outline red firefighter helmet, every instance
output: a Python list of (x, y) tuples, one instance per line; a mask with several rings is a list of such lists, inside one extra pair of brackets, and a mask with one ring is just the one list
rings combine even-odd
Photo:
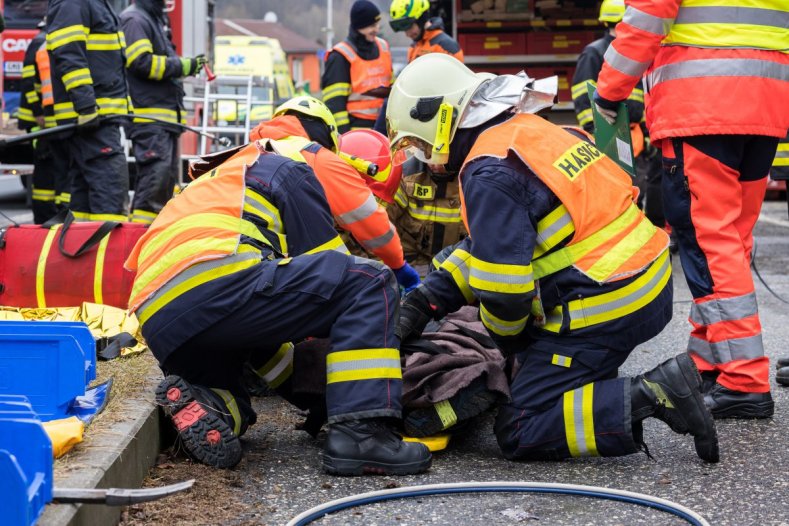
[[(389, 142), (386, 136), (373, 130), (367, 129), (357, 129), (341, 134), (339, 148), (342, 153), (352, 155), (361, 159), (374, 163), (378, 166), (378, 172), (374, 175), (361, 174), (365, 181), (375, 196), (389, 203), (393, 202), (402, 174), (402, 161), (398, 163), (393, 163), (390, 154)], [(404, 155), (402, 151), (395, 155)]]

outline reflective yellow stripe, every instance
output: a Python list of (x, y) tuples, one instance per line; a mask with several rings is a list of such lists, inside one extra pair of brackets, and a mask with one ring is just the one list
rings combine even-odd
[(158, 55), (152, 55), (151, 69), (149, 73), (149, 78), (155, 80), (162, 80), (164, 76), (166, 64), (166, 58), (162, 56)]
[(131, 220), (132, 222), (146, 224), (151, 224), (156, 218), (158, 214), (150, 211), (138, 209), (134, 209), (132, 213)]
[(551, 362), (554, 365), (569, 368), (572, 362), (572, 358), (570, 357), (557, 354), (553, 354)]
[(588, 97), (588, 90), (587, 86), (591, 85), (596, 87), (596, 81), (589, 79), (591, 80), (586, 80), (573, 85), (571, 89), (571, 98), (574, 100), (580, 97)]
[(537, 222), (537, 245), (534, 250), (533, 259), (540, 257), (544, 254), (552, 249), (574, 232), (574, 224), (567, 208), (562, 203), (548, 214)]
[(434, 407), (442, 423), (442, 429), (446, 429), (454, 425), (458, 422), (458, 418), (448, 399), (434, 404)]
[(492, 314), (486, 307), (484, 303), (480, 303), (480, 317), (485, 327), (496, 334), (503, 336), (513, 336), (521, 333), (525, 327), (528, 315), (520, 319), (511, 321), (502, 319)]
[(63, 120), (71, 119), (75, 119), (79, 116), (74, 109), (73, 103), (69, 102), (63, 103), (56, 103), (54, 106), (54, 116), (58, 121)]
[[(534, 272), (534, 279), (538, 279), (573, 265), (585, 255), (638, 219), (642, 213), (633, 203), (620, 216), (601, 229), (580, 242), (566, 246), (548, 255), (532, 261)], [(604, 281), (604, 279), (592, 278), (598, 281)]]
[(267, 361), (263, 366), (256, 370), (256, 374), (265, 380), (270, 387), (274, 389), (278, 387), (291, 376), (293, 368), (293, 357), (294, 347), (292, 343), (286, 342), (280, 346), (272, 358)]
[(598, 456), (594, 431), (593, 404), (594, 384), (588, 384), (583, 387), (563, 393), (563, 413), (566, 439), (569, 451), (572, 457), (591, 456)]
[(234, 422), (233, 432), (237, 437), (239, 434), (241, 429), (242, 419), (235, 397), (228, 391), (223, 389), (211, 388), (211, 390), (221, 397)]
[(100, 242), (98, 246), (97, 251), (94, 273), (94, 302), (98, 304), (103, 304), (103, 296), (102, 292), (103, 274), (106, 250), (110, 239), (110, 234), (107, 234)]
[(471, 288), (485, 291), (512, 294), (530, 293), (534, 288), (531, 265), (492, 263), (476, 258), (472, 255), (469, 264), (469, 284)]
[(32, 110), (28, 108), (24, 108), (20, 107), (17, 114), (17, 118), (24, 121), (29, 122), (37, 122), (33, 115)]
[(51, 189), (42, 189), (33, 187), (32, 192), (32, 199), (38, 201), (51, 202), (55, 202), (55, 191)]
[(40, 101), (38, 94), (34, 91), (29, 91), (25, 93), (25, 97), (28, 104), (34, 104)]
[(68, 91), (82, 85), (91, 85), (93, 82), (89, 68), (81, 68), (69, 72), (63, 75), (62, 78), (65, 88)]
[(644, 101), (644, 91), (640, 89), (635, 88), (633, 90), (628, 98), (628, 100), (630, 100), (643, 103)]
[(330, 353), (327, 357), (327, 384), (349, 381), (384, 379), (402, 379), (402, 374), (400, 363), (400, 354), (398, 349), (388, 348), (378, 348), (376, 349), (361, 349), (342, 351)]
[(438, 263), (434, 257), (433, 261), (434, 267), (449, 272), (452, 276), (453, 280), (469, 304), (474, 300), (474, 295), (468, 283), (469, 276), (468, 261), (471, 257), (470, 253), (461, 249), (456, 249), (442, 262)]
[(112, 34), (89, 34), (87, 38), (87, 44), (86, 46), (88, 51), (114, 51), (123, 49), (124, 43), (122, 33), (114, 33)]
[(56, 225), (51, 227), (42, 246), (37, 265), (36, 278), (36, 288), (37, 308), (46, 308), (46, 303), (44, 285), (46, 263), (52, 244), (57, 233), (62, 225)]
[(73, 25), (48, 33), (46, 38), (47, 46), (47, 50), (51, 52), (58, 48), (73, 42), (87, 42), (87, 36), (90, 29), (82, 25)]
[(184, 293), (212, 280), (220, 278), (249, 268), (260, 263), (260, 252), (252, 247), (243, 244), (236, 255), (196, 264), (190, 267), (171, 280), (153, 296), (145, 302), (137, 309), (136, 314), (140, 323), (144, 323), (165, 306)]
[(157, 108), (153, 107), (149, 108), (144, 108), (136, 107), (133, 109), (135, 117), (132, 122), (139, 123), (149, 123), (154, 122), (153, 120), (144, 118), (145, 117), (149, 117), (177, 124), (179, 123), (184, 124), (186, 123), (185, 115), (181, 114), (179, 119), (179, 113), (175, 110), (164, 108)]
[(331, 99), (340, 96), (348, 96), (351, 92), (351, 83), (336, 83), (325, 87), (323, 90), (323, 101), (326, 102)]
[(33, 65), (27, 65), (23, 67), (22, 72), (22, 77), (23, 79), (30, 78), (35, 76), (35, 66)]
[(429, 205), (421, 205), (413, 200), (407, 203), (409, 216), (419, 220), (443, 223), (458, 223), (462, 221), (462, 217), (460, 208), (454, 208), (440, 207)]
[(306, 252), (305, 254), (313, 254), (324, 251), (335, 250), (342, 253), (346, 254), (350, 254), (350, 252), (344, 243), (341, 237), (338, 235), (332, 239)]
[(89, 213), (87, 219), (93, 221), (118, 221), (123, 222), (127, 221), (128, 217), (122, 214), (96, 213)]
[(348, 125), (350, 122), (349, 115), (347, 111), (339, 111), (341, 112), (332, 113), (338, 126)]
[(148, 39), (139, 39), (126, 48), (126, 54), (127, 58), (126, 63), (127, 68), (138, 58), (145, 53), (153, 53), (153, 49), (151, 41)]
[(124, 98), (105, 98), (101, 97), (96, 99), (96, 102), (99, 107), (99, 114), (102, 115), (125, 114), (130, 112), (130, 108), (129, 101)]
[(650, 221), (643, 218), (638, 225), (625, 236), (601, 258), (593, 265), (588, 269), (587, 274), (591, 276), (607, 277), (612, 275), (615, 271), (642, 248), (655, 234), (656, 228)]

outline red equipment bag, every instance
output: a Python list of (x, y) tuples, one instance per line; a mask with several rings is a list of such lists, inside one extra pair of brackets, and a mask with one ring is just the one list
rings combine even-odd
[[(135, 273), (122, 268), (126, 258), (137, 241), (147, 230), (147, 225), (112, 221), (75, 223), (73, 215), (69, 213), (64, 216), (58, 216), (44, 225), (26, 225), (12, 226), (0, 235), (0, 305), (33, 308), (78, 306), (87, 301), (126, 309)], [(51, 224), (55, 221), (63, 221), (63, 224)]]

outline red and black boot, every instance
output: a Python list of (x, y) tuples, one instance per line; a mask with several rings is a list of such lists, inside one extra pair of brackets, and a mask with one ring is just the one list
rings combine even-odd
[[(169, 375), (159, 385), (156, 391), (156, 400), (175, 427), (180, 440), (188, 454), (201, 463), (220, 468), (230, 468), (238, 464), (242, 455), (242, 449), (238, 436), (243, 430), (240, 414), (231, 395), (225, 391), (219, 392), (189, 383), (179, 376)], [(234, 407), (228, 407), (228, 402)]]

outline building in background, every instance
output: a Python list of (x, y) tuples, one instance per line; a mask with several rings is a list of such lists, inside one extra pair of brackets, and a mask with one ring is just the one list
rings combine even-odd
[(247, 19), (219, 19), (216, 24), (216, 36), (230, 36), (235, 35), (258, 36), (273, 38), (278, 40), (287, 57), (289, 69), (294, 82), (298, 84), (309, 83), (309, 89), (313, 92), (319, 91), (321, 68), (321, 57), (324, 51), (321, 45), (285, 27), (281, 23)]

